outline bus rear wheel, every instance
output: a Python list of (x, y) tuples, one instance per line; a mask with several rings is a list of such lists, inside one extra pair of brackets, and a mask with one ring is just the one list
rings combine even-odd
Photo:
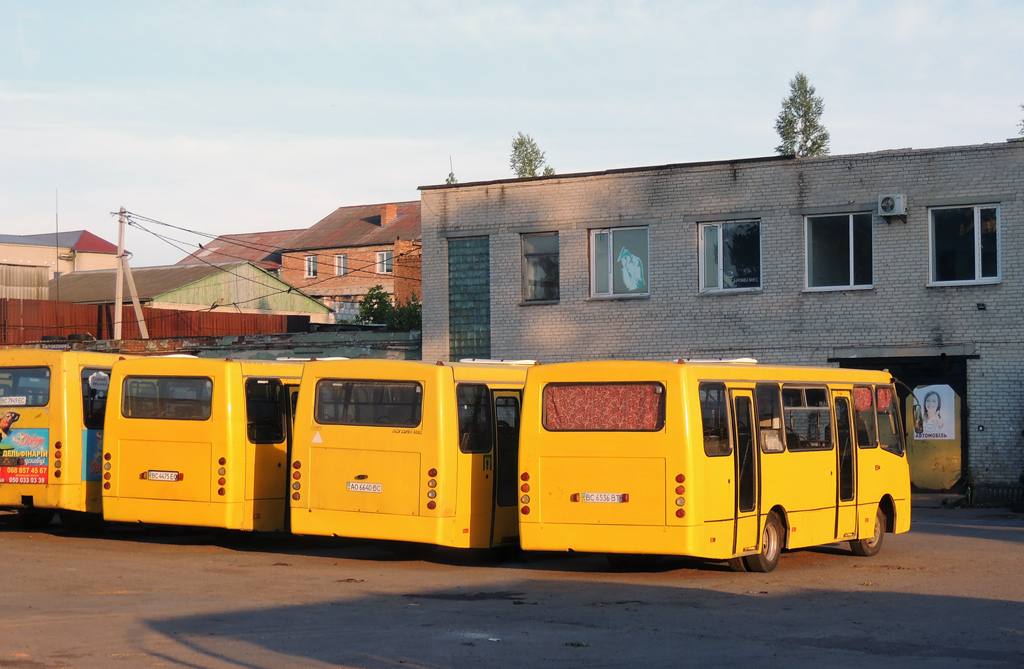
[(778, 564), (782, 548), (783, 537), (782, 526), (777, 514), (773, 512), (767, 516), (763, 531), (761, 551), (754, 555), (745, 556), (743, 560), (748, 570), (752, 572), (767, 573), (773, 571)]
[(876, 555), (880, 550), (884, 539), (886, 524), (886, 518), (880, 507), (876, 513), (874, 529), (872, 537), (865, 539), (849, 541), (851, 550), (855, 555), (863, 557), (870, 557)]

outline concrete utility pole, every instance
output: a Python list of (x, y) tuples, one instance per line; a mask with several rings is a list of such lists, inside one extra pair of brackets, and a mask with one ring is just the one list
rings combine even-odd
[(123, 278), (126, 273), (133, 304), (142, 340), (149, 337), (131, 270), (124, 252), (124, 233), (126, 221), (126, 210), (121, 206), (119, 213), (118, 258), (116, 277), (115, 299), (114, 340), (121, 340), (121, 316), (123, 300)]
[(126, 220), (126, 211), (122, 206), (119, 211), (119, 229), (117, 255), (116, 278), (114, 310), (114, 327), (113, 340), (121, 340), (122, 307), (123, 299), (123, 269), (124, 247), (124, 235)]

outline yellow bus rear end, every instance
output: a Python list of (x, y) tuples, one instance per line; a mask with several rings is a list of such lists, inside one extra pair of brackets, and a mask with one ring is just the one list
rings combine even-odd
[(104, 457), (103, 490), (104, 517), (108, 520), (198, 526), (250, 531), (287, 531), (287, 466), (289, 455), (291, 409), (302, 371), (301, 364), (260, 361), (241, 361), (172, 357), (156, 357), (119, 362), (113, 370)]
[(72, 524), (99, 517), (102, 511), (100, 457), (104, 432), (104, 421), (110, 370), (119, 356), (103, 353), (33, 349), (5, 349), (0, 352), (0, 506), (18, 509), (41, 524), (48, 524), (55, 510), (60, 511), (64, 522)]
[(292, 468), (291, 525), (294, 533), (422, 543), (461, 548), (482, 548), (515, 544), (518, 534), (516, 511), (516, 470), (520, 400), (526, 373), (524, 365), (455, 363), (434, 365), (420, 362), (377, 360), (310, 362), (305, 367), (296, 421)]

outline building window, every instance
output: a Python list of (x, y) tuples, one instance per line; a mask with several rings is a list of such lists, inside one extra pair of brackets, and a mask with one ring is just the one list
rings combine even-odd
[(715, 291), (760, 288), (761, 251), (760, 244), (760, 221), (741, 221), (706, 224), (701, 225), (699, 229), (700, 255), (699, 259), (700, 273), (700, 291)]
[(305, 256), (305, 278), (313, 278), (317, 277), (317, 258), (314, 254), (310, 256)]
[(872, 283), (872, 214), (859, 214), (806, 217), (807, 288), (833, 288), (870, 287)]
[(999, 220), (1000, 211), (998, 206), (983, 206), (931, 209), (930, 214), (931, 280), (935, 283), (961, 283), (996, 282), (1000, 280), (999, 236), (1000, 232)]
[(343, 276), (348, 273), (347, 260), (347, 254), (340, 254), (334, 256), (335, 264), (335, 274), (338, 276)]
[(649, 268), (648, 227), (635, 227), (631, 228), (599, 229), (590, 231), (591, 296), (599, 296), (649, 295)]
[(393, 271), (393, 251), (382, 251), (376, 253), (376, 272), (379, 274), (391, 274)]
[(559, 243), (558, 232), (552, 233), (522, 235), (522, 246), (523, 258), (522, 265), (523, 301), (550, 301), (559, 299)]

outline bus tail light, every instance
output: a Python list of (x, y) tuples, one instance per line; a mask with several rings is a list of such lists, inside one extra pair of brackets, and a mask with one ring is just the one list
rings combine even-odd
[(218, 495), (220, 496), (224, 496), (226, 493), (225, 488), (222, 487), (218, 489)]
[(292, 499), (298, 501), (300, 498), (301, 497), (299, 492), (295, 492), (292, 496)]
[(428, 489), (426, 496), (429, 500), (426, 505), (428, 510), (432, 510), (436, 509), (437, 504), (435, 500), (437, 496), (437, 492), (436, 490), (438, 483), (436, 479), (438, 472), (437, 468), (431, 467), (427, 472), (428, 479), (427, 484)]
[(294, 461), (292, 464), (293, 469), (297, 470), (301, 468), (301, 464), (300, 461)]
[(299, 480), (301, 477), (301, 473), (298, 471), (294, 471), (292, 475), (293, 480)]
[(218, 461), (218, 464), (222, 465), (222, 466), (226, 464), (226, 459), (225, 457), (221, 457)]
[(110, 490), (111, 486), (110, 482), (108, 482), (110, 481), (104, 482), (103, 487), (106, 490)]
[(679, 518), (683, 518), (685, 515), (685, 510), (681, 508), (678, 508), (676, 512), (676, 516)]
[(580, 494), (578, 493), (572, 493), (569, 498), (571, 502), (579, 502), (580, 500)]
[(523, 472), (520, 477), (522, 481), (526, 482), (530, 480), (530, 476), (528, 472)]
[(521, 511), (522, 515), (529, 515), (530, 513), (530, 507), (526, 506), (522, 506)]
[(530, 491), (530, 487), (528, 483), (524, 483), (520, 488), (522, 492), (526, 493)]
[(629, 494), (627, 493), (622, 493), (621, 496), (621, 502), (624, 503), (628, 503), (629, 501)]
[(676, 482), (681, 484), (685, 482), (686, 478), (683, 474), (678, 474), (675, 478)]
[(427, 504), (427, 508), (433, 511), (436, 507), (436, 503), (434, 500), (430, 500)]

